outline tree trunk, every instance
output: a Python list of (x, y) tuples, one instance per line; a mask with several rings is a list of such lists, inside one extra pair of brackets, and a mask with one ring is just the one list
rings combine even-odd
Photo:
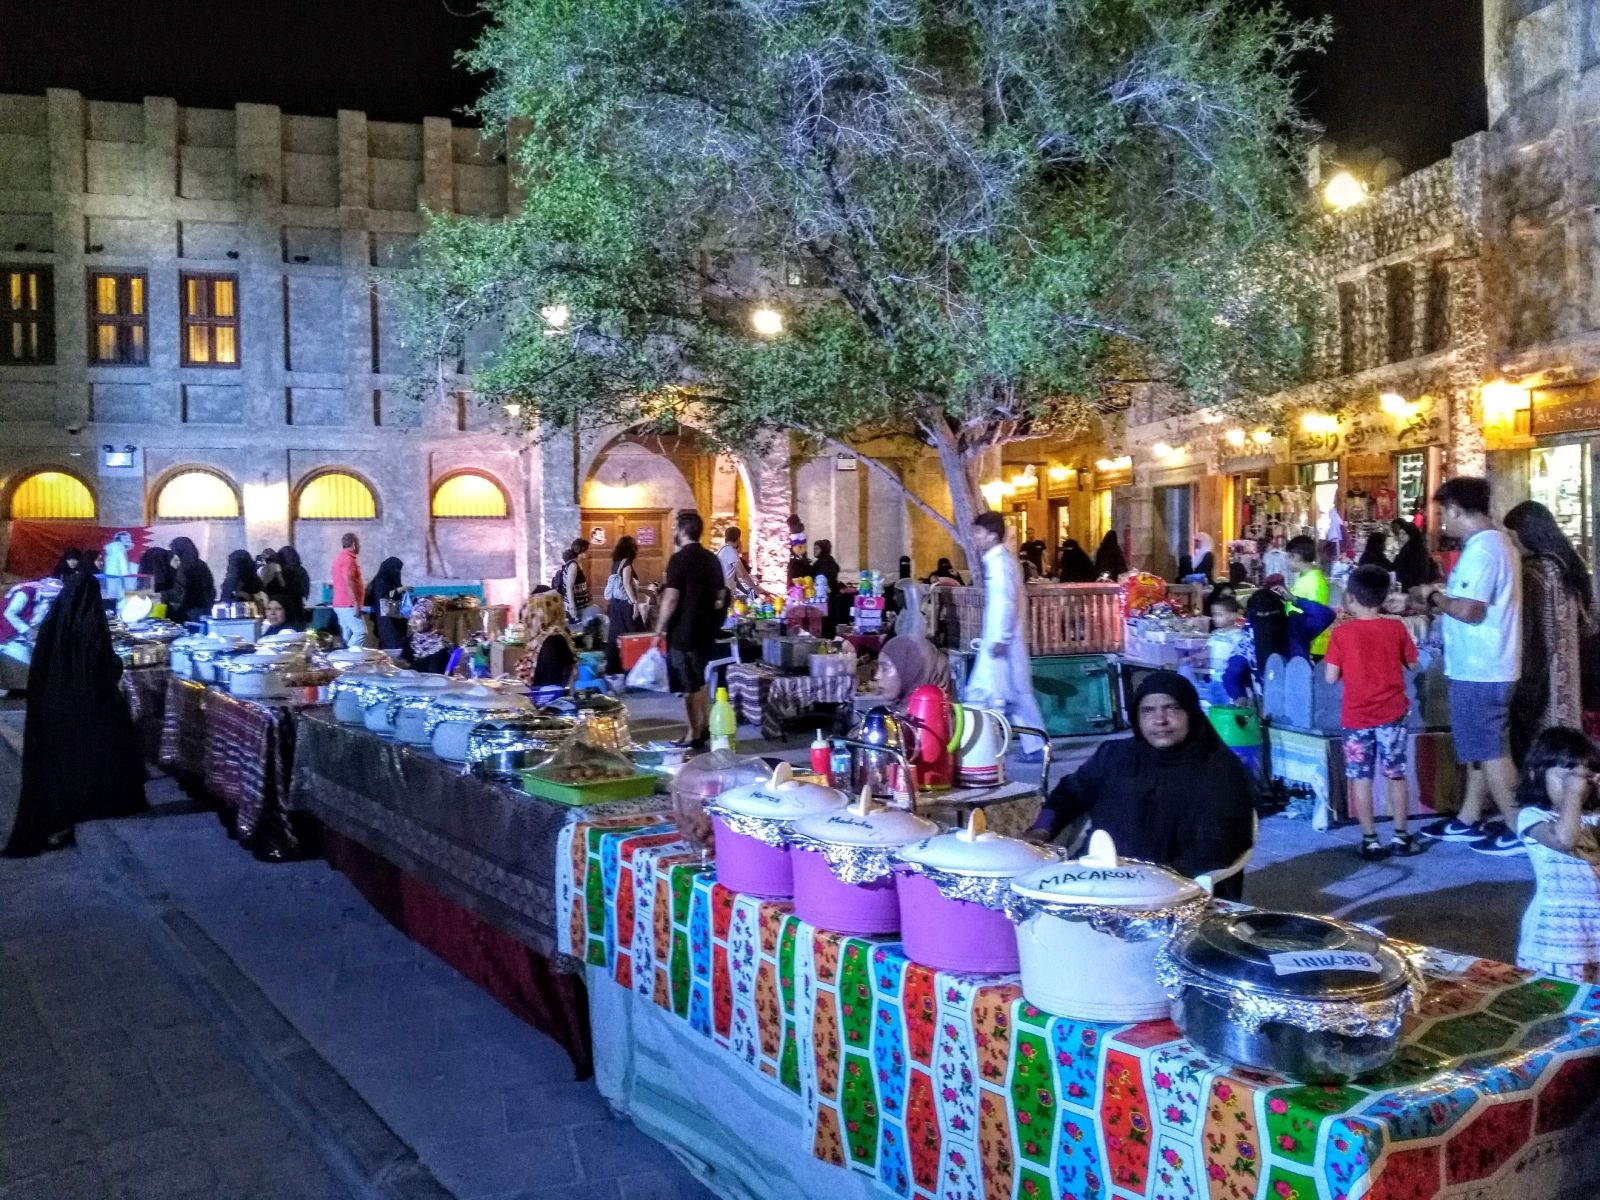
[(951, 498), (954, 535), (966, 558), (966, 568), (975, 581), (980, 569), (981, 557), (972, 536), (973, 518), (988, 507), (979, 489), (975, 461), (963, 454), (954, 436), (941, 421), (935, 421), (927, 430), (947, 479)]

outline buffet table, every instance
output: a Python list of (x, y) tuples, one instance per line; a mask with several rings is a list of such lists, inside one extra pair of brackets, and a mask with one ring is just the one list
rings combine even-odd
[(590, 1074), (589, 1036), (583, 982), (576, 963), (557, 961), (556, 855), (559, 833), (568, 823), (600, 811), (635, 821), (666, 806), (656, 798), (575, 809), (533, 798), (502, 784), (482, 780), (424, 750), (384, 739), (364, 729), (339, 724), (326, 709), (302, 715), (292, 786), (291, 806), (315, 816), (326, 829), (329, 858), (388, 920), (473, 980), (511, 1010), (566, 1048), (580, 1077)]
[(590, 965), (598, 1081), (604, 1093), (649, 1131), (679, 1146), (723, 1194), (752, 1197), (889, 1194), (907, 1198), (1210, 1198), (1214, 1200), (1353, 1200), (1357, 1197), (1570, 1200), (1593, 1197), (1600, 1161), (1600, 989), (1531, 976), (1501, 964), (1432, 952), (1425, 1010), (1409, 1022), (1400, 1057), (1381, 1072), (1345, 1086), (1305, 1086), (1229, 1067), (1189, 1044), (1170, 1021), (1098, 1025), (1049, 1016), (1024, 1002), (1015, 978), (940, 974), (907, 961), (894, 940), (845, 937), (803, 924), (787, 905), (730, 893), (666, 825), (618, 819), (573, 825), (561, 833), (562, 948)]
[(763, 664), (743, 663), (727, 667), (726, 673), (729, 696), (740, 723), (759, 726), (767, 740), (782, 740), (787, 734), (787, 725), (811, 713), (821, 704), (853, 706), (857, 683), (855, 675), (850, 673), (818, 677), (785, 673)]
[(125, 668), (120, 679), (120, 689), (128, 701), (131, 716), (139, 736), (143, 757), (147, 763), (159, 762), (170, 669), (164, 665)]
[(284, 703), (270, 703), (234, 697), (220, 689), (168, 673), (158, 759), (160, 765), (189, 786), (199, 788), (223, 807), (223, 815), (233, 837), (258, 857), (272, 861), (286, 861), (316, 854), (314, 827), (288, 810), (287, 797), (296, 744), (295, 707)]

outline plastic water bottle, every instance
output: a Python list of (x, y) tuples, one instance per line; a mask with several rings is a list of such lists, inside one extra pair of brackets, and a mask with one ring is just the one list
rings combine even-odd
[(712, 751), (733, 751), (737, 720), (725, 687), (719, 687), (709, 715), (709, 731)]

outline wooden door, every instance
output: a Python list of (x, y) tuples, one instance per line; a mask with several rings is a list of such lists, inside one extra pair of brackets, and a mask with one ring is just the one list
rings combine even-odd
[(671, 550), (670, 538), (667, 534), (668, 510), (618, 509), (586, 509), (581, 510), (581, 529), (592, 545), (587, 573), (591, 580), (591, 590), (597, 598), (602, 594), (605, 579), (609, 575), (611, 554), (622, 536), (633, 536), (640, 547), (634, 566), (641, 585), (660, 582)]

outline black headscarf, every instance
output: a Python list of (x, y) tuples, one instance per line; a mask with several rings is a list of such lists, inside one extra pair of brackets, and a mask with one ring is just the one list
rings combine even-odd
[(138, 575), (149, 575), (152, 579), (151, 590), (161, 594), (172, 589), (175, 578), (175, 573), (171, 565), (172, 551), (166, 547), (152, 546), (143, 553), (138, 564)]
[(404, 562), (396, 557), (390, 557), (383, 560), (368, 585), (364, 599), (369, 610), (376, 611), (377, 601), (390, 598), (391, 594), (402, 587), (401, 576)]
[(1058, 576), (1061, 582), (1072, 583), (1087, 583), (1094, 582), (1099, 574), (1094, 563), (1076, 540), (1068, 538), (1061, 545), (1058, 567)]
[(66, 833), (81, 821), (129, 815), (145, 808), (141, 754), (128, 705), (119, 687), (122, 665), (113, 648), (98, 582), (89, 570), (70, 573), (38, 631), (29, 668), (20, 798), (16, 822), (4, 852), (10, 856), (39, 853), (51, 838)]
[(53, 578), (64, 580), (71, 574), (77, 571), (85, 560), (85, 552), (76, 547), (69, 547), (64, 550), (51, 574)]
[(1392, 571), (1393, 565), (1387, 556), (1387, 535), (1381, 528), (1369, 534), (1357, 565), (1376, 565), (1387, 571)]
[(1109, 531), (1104, 535), (1093, 561), (1097, 576), (1106, 576), (1114, 580), (1128, 571), (1128, 565), (1115, 531)]
[(207, 615), (216, 599), (216, 590), (214, 578), (209, 567), (200, 556), (197, 548), (189, 537), (179, 536), (172, 541), (170, 550), (179, 560), (172, 591), (164, 596), (170, 618), (180, 622), (196, 620)]
[(247, 550), (239, 549), (230, 553), (222, 586), (219, 593), (219, 599), (224, 602), (252, 600), (264, 591), (253, 556)]
[(1408, 590), (1434, 581), (1438, 574), (1438, 568), (1429, 554), (1423, 532), (1410, 522), (1396, 521), (1392, 526), (1402, 539), (1402, 543), (1395, 555), (1392, 565), (1393, 571), (1401, 587)]
[[(1121, 856), (1155, 862), (1192, 876), (1219, 870), (1235, 861), (1252, 843), (1254, 788), (1241, 760), (1225, 746), (1203, 711), (1192, 683), (1176, 673), (1163, 671), (1150, 674), (1137, 689), (1129, 711), (1135, 727), (1132, 737), (1103, 742), (1091, 759), (1053, 789), (1038, 825), (1055, 834), (1072, 819), (1087, 815), (1093, 827), (1110, 833)], [(1189, 717), (1189, 733), (1180, 745), (1156, 748), (1145, 740), (1137, 719), (1139, 703), (1153, 693), (1172, 697)]]
[(294, 599), (296, 605), (302, 608), (309, 599), (311, 588), (309, 576), (295, 547), (291, 545), (285, 545), (278, 551), (285, 593)]

